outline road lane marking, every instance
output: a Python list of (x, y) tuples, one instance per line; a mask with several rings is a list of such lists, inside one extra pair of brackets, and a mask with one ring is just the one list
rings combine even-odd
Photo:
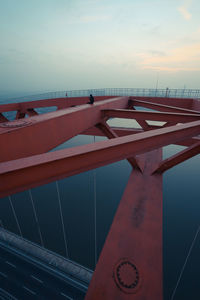
[(32, 278), (43, 284), (43, 281), (33, 275), (30, 275)]
[(5, 261), (5, 263), (15, 268), (17, 268), (16, 265), (15, 265), (8, 261)]
[(11, 297), (9, 299), (15, 300), (19, 300), (18, 299), (8, 292), (8, 291), (1, 288), (0, 289), (0, 294), (2, 292), (4, 295), (5, 297), (5, 293), (8, 297)]
[(70, 300), (72, 300), (74, 299), (61, 292), (60, 294), (66, 298)]
[(32, 294), (35, 295), (36, 295), (36, 293), (30, 289), (25, 286), (21, 286)]
[(2, 272), (0, 272), (0, 275), (6, 278), (9, 277), (7, 275)]

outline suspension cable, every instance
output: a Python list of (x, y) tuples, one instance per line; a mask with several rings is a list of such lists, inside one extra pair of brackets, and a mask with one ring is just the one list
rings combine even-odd
[(44, 246), (44, 242), (42, 236), (41, 229), (39, 223), (39, 222), (36, 211), (34, 202), (31, 189), (29, 189), (29, 194), (33, 210), (35, 221), (37, 225), (38, 233), (39, 233), (40, 241), (43, 248)]
[(62, 210), (60, 195), (58, 183), (58, 181), (56, 181), (56, 186), (58, 198), (59, 206), (61, 220), (62, 226), (63, 235), (64, 239), (65, 249), (66, 256), (68, 259), (69, 255), (67, 241), (66, 236), (64, 224)]
[(23, 237), (20, 225), (15, 211), (11, 198), (11, 196), (8, 196), (8, 197), (11, 207), (15, 220), (20, 234), (21, 236), (22, 237)]
[[(97, 210), (96, 212), (97, 201), (96, 184), (96, 169), (93, 170), (93, 174), (94, 190), (94, 236), (95, 252), (95, 265), (96, 267), (97, 259)], [(94, 137), (94, 144), (95, 142), (95, 135)]]
[(0, 225), (4, 230), (4, 226), (2, 220), (0, 218)]
[(177, 289), (183, 274), (185, 268), (188, 260), (190, 256), (194, 245), (197, 237), (200, 231), (200, 224), (199, 227), (197, 229), (196, 233), (192, 242), (189, 250), (184, 263), (179, 276), (175, 287), (172, 294), (171, 299), (172, 300), (173, 300)]

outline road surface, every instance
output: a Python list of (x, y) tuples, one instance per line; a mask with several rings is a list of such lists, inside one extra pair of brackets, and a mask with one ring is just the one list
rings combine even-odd
[(11, 294), (13, 297), (13, 299), (24, 300), (28, 299), (32, 300), (41, 299), (53, 300), (57, 299), (66, 300), (78, 300), (84, 299), (85, 294), (84, 287), (79, 286), (76, 281), (72, 278), (68, 278), (64, 279), (53, 273), (50, 268), (44, 266), (38, 265), (32, 261), (30, 261), (16, 252), (8, 249), (0, 244), (0, 293), (0, 299), (4, 299), (1, 296), (4, 292), (5, 298), (6, 299), (12, 299)]

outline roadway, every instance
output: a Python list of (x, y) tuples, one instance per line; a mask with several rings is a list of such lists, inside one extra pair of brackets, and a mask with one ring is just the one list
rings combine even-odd
[(7, 248), (0, 244), (0, 296), (4, 291), (5, 297), (3, 299), (34, 300), (38, 299), (57, 300), (79, 300), (84, 299), (85, 293), (84, 288), (77, 288), (77, 284), (75, 280), (69, 277), (64, 278), (59, 276), (51, 271), (49, 267), (45, 268), (45, 266), (37, 264), (31, 260), (30, 261), (24, 256), (18, 253)]

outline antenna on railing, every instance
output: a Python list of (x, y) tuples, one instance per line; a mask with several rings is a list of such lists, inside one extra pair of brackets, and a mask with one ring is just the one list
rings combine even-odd
[(156, 97), (158, 86), (159, 76), (159, 72), (157, 72), (156, 85), (155, 91), (155, 95)]
[(165, 96), (167, 98), (169, 94), (169, 88), (167, 86)]

